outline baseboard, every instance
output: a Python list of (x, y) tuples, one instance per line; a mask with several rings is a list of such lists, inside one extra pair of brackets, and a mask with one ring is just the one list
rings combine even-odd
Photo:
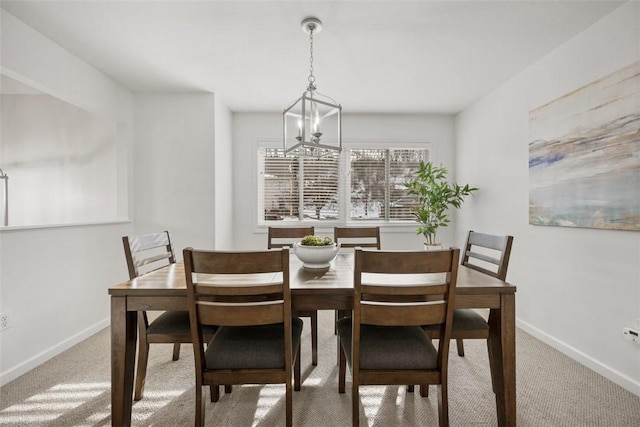
[(110, 319), (107, 318), (89, 327), (61, 342), (51, 347), (5, 372), (0, 373), (0, 386), (3, 386), (61, 353), (91, 336), (110, 325)]
[(517, 326), (526, 332), (564, 354), (622, 387), (634, 394), (640, 396), (640, 382), (634, 380), (571, 346), (557, 339), (521, 320), (517, 320)]

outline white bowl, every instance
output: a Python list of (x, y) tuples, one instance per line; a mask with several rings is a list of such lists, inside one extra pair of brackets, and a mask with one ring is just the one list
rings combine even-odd
[(302, 245), (298, 242), (293, 245), (293, 251), (298, 258), (303, 262), (303, 266), (307, 268), (327, 268), (330, 266), (330, 262), (335, 258), (339, 250), (339, 246), (336, 244), (321, 246), (310, 246)]

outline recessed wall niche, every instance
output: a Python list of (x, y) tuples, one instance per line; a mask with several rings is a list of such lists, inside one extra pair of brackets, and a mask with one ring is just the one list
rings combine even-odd
[[(8, 226), (35, 226), (103, 222), (112, 221), (118, 219), (117, 180), (117, 123), (113, 120), (94, 114), (4, 75), (0, 75), (0, 168), (8, 177)], [(4, 206), (0, 206), (0, 227), (4, 224)], [(4, 192), (4, 183), (0, 181), (0, 193)], [(1, 194), (0, 203), (6, 198)]]

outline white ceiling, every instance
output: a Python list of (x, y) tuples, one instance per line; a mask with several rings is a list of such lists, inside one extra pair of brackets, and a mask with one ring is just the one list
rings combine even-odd
[(309, 39), (299, 26), (304, 17), (315, 16), (323, 21), (324, 29), (314, 37), (314, 69), (318, 91), (335, 99), (343, 105), (344, 112), (423, 112), (456, 113), (618, 7), (623, 2), (610, 0), (530, 1), (378, 1), (241, 1), (150, 1), (146, 0), (128, 1), (14, 1), (2, 0), (2, 8), (76, 55), (134, 91), (208, 91), (217, 93), (232, 111), (280, 111), (306, 88), (309, 65)]

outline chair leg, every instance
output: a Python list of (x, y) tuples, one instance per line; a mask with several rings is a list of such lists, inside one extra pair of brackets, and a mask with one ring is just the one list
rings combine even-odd
[(173, 354), (173, 359), (171, 360), (175, 361), (179, 360), (180, 353), (181, 343), (174, 343)]
[[(495, 342), (492, 338), (493, 335), (490, 333), (487, 339), (487, 344), (488, 356), (490, 368), (492, 385), (492, 389), (497, 399), (497, 394), (500, 390), (499, 389), (501, 382), (501, 368), (500, 363), (501, 357), (500, 348), (500, 344)], [(488, 321), (490, 326), (490, 328), (499, 329), (501, 325), (497, 321), (497, 317), (493, 309), (491, 310)]]
[(490, 336), (487, 340), (487, 344), (488, 356), (491, 374), (492, 387), (492, 391), (496, 394), (496, 379), (493, 373), (493, 372), (497, 372), (497, 370), (501, 367), (497, 366), (495, 358), (494, 358), (491, 338)]
[(210, 385), (210, 401), (213, 402), (218, 402), (220, 393), (219, 392), (219, 385), (215, 384), (217, 385)]
[(301, 375), (300, 346), (298, 346), (295, 356), (294, 369), (294, 390), (296, 391), (300, 391), (301, 389)]
[(148, 342), (146, 341), (146, 337), (141, 336), (138, 355), (138, 360), (136, 374), (135, 387), (134, 400), (137, 401), (141, 400), (143, 398), (145, 383), (147, 366), (148, 362), (149, 346)]
[(286, 416), (286, 427), (292, 427), (293, 423), (292, 422), (292, 388), (291, 379), (289, 376), (286, 380), (286, 400), (285, 404)]
[(335, 333), (337, 336), (336, 338), (337, 342), (337, 355), (336, 362), (339, 367), (340, 360), (340, 356), (341, 348), (340, 338), (338, 335), (337, 330), (337, 321), (346, 316), (343, 311), (339, 310), (335, 310), (336, 316), (336, 320), (334, 328), (335, 329)]
[(458, 354), (460, 357), (464, 357), (464, 350), (463, 339), (458, 339), (456, 340), (457, 346), (457, 350)]
[(205, 404), (204, 400), (205, 396), (202, 392), (202, 386), (201, 382), (196, 384), (195, 411), (195, 420), (194, 425), (200, 427), (204, 427), (205, 415)]
[(409, 393), (413, 393), (414, 391), (414, 385), (407, 385), (407, 392)]
[(429, 385), (427, 384), (424, 384), (420, 385), (420, 391), (421, 397), (428, 397), (429, 387)]
[(314, 311), (311, 316), (311, 328), (312, 350), (312, 365), (317, 367), (318, 361), (318, 351), (317, 347), (318, 341), (318, 330), (317, 326), (318, 320), (318, 312)]
[(225, 393), (229, 394), (232, 393), (232, 385), (228, 384), (224, 386), (225, 392)]
[(352, 427), (359, 427), (359, 417), (360, 413), (359, 409), (360, 409), (359, 391), (359, 387), (356, 380), (354, 380), (352, 390)]
[(346, 357), (342, 348), (339, 343), (338, 353), (339, 351), (339, 393), (345, 393), (346, 373)]
[(335, 312), (334, 335), (337, 335), (337, 323), (339, 319), (339, 313), (337, 309)]
[(439, 424), (440, 427), (449, 427), (448, 399), (448, 395), (446, 378), (442, 380), (442, 384), (438, 384), (438, 402)]

